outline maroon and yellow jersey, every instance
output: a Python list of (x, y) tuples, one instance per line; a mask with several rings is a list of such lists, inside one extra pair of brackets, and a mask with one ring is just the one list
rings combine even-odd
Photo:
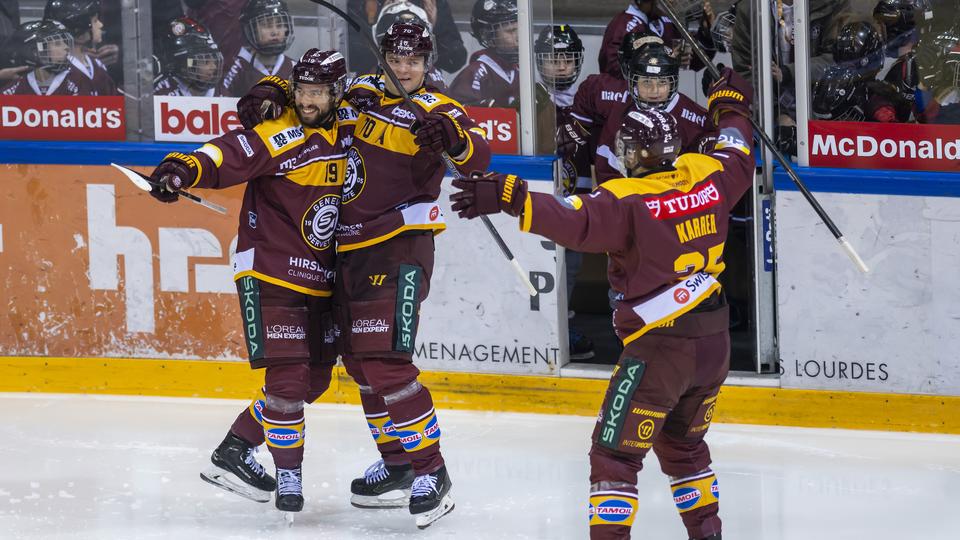
[(247, 183), (240, 215), (237, 247), (234, 262), (235, 279), (248, 276), (309, 295), (330, 297), (334, 281), (335, 236), (348, 149), (356, 120), (356, 111), (344, 103), (338, 112), (338, 119), (330, 129), (303, 127), (293, 109), (288, 107), (280, 118), (264, 122), (251, 130), (236, 130), (210, 141), (187, 157), (198, 169), (197, 178), (191, 187), (220, 189), (243, 183)]
[[(406, 107), (402, 99), (385, 95), (381, 78), (373, 74), (356, 78), (345, 99), (359, 111), (352, 144), (347, 159), (339, 226), (337, 230), (338, 251), (354, 250), (383, 242), (407, 230), (431, 230), (438, 233), (446, 228), (443, 214), (438, 203), (441, 181), (447, 171), (439, 157), (423, 153), (415, 142), (410, 129), (416, 117)], [(428, 112), (448, 114), (460, 124), (467, 139), (466, 149), (461, 156), (452, 156), (454, 164), (461, 173), (468, 174), (475, 170), (486, 170), (490, 159), (490, 151), (482, 130), (469, 118), (460, 104), (442, 94), (422, 88), (411, 95), (413, 103)]]
[(711, 154), (682, 154), (671, 169), (653, 171), (641, 177), (610, 180), (590, 194), (563, 198), (541, 193), (529, 193), (520, 220), (521, 229), (547, 237), (568, 248), (585, 252), (607, 252), (609, 256), (608, 277), (612, 288), (618, 293), (614, 321), (615, 332), (626, 345), (653, 328), (670, 322), (691, 310), (721, 288), (716, 278), (724, 268), (723, 255), (730, 210), (752, 183), (754, 164), (749, 145), (752, 141), (752, 129), (747, 118), (731, 113), (721, 118), (721, 134)]

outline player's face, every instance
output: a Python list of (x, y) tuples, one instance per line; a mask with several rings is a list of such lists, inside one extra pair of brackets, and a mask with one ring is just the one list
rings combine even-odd
[(554, 79), (570, 77), (574, 75), (576, 68), (576, 62), (574, 58), (566, 54), (555, 54), (544, 57), (542, 64), (542, 73), (545, 78)]
[(208, 83), (217, 83), (220, 75), (220, 62), (211, 55), (203, 55), (192, 59), (192, 68), (198, 80)]
[(297, 83), (294, 88), (295, 107), (298, 117), (303, 125), (310, 127), (317, 127), (337, 105), (336, 93), (332, 85), (326, 84), (315, 84)]
[(103, 28), (103, 24), (100, 20), (98, 15), (94, 15), (91, 21), (91, 45), (96, 45), (102, 42)]
[(69, 41), (65, 39), (53, 39), (46, 42), (46, 53), (51, 63), (60, 64), (66, 63), (71, 50), (71, 45)]
[[(408, 93), (413, 92), (423, 85), (426, 72), (426, 64), (423, 56), (403, 56), (388, 52), (385, 56), (388, 65), (393, 70), (404, 89)], [(389, 77), (386, 77), (386, 85), (388, 90), (395, 95), (399, 94)]]
[(518, 23), (516, 22), (508, 22), (500, 25), (496, 31), (496, 41), (498, 49), (512, 51), (518, 49), (519, 44)]
[(636, 79), (635, 87), (637, 94), (643, 102), (658, 103), (666, 102), (670, 96), (672, 84), (671, 80), (666, 77), (640, 77)]
[(285, 18), (280, 16), (270, 16), (258, 21), (257, 28), (257, 37), (260, 45), (273, 45), (282, 43), (286, 40), (289, 30), (287, 23)]

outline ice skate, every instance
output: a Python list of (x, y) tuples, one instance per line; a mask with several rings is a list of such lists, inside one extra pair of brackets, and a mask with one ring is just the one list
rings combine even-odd
[(300, 467), (292, 469), (277, 468), (277, 484), (275, 504), (277, 509), (283, 512), (284, 518), (288, 525), (292, 525), (294, 520), (294, 514), (303, 510), (304, 500), (302, 493), (302, 471)]
[(257, 502), (269, 502), (272, 491), (276, 490), (276, 482), (255, 459), (253, 447), (245, 441), (229, 432), (224, 440), (213, 452), (211, 456), (212, 467), (200, 474), (203, 480), (222, 489)]
[(451, 482), (444, 466), (433, 473), (417, 476), (413, 483), (410, 499), (410, 513), (415, 516), (417, 528), (426, 529), (434, 522), (453, 510), (455, 505), (452, 498), (449, 494)]
[(401, 508), (409, 505), (411, 487), (414, 481), (414, 474), (410, 465), (385, 465), (384, 460), (380, 460), (366, 469), (363, 477), (354, 479), (351, 484), (351, 505), (360, 508)]

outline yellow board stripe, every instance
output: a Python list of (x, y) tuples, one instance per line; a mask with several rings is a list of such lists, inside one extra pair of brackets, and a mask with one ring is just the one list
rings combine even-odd
[[(74, 393), (251, 399), (263, 383), (263, 370), (251, 370), (246, 362), (134, 359), (0, 357), (0, 392), (25, 392)], [(942, 396), (801, 390), (757, 387), (723, 386), (713, 422), (730, 423), (960, 434), (960, 396)], [(422, 372), (418, 379), (431, 390), (436, 408), (564, 414), (596, 416), (607, 385), (607, 380), (533, 376), (432, 372)], [(326, 403), (360, 404), (357, 386), (341, 367), (336, 367), (330, 389), (319, 401)]]

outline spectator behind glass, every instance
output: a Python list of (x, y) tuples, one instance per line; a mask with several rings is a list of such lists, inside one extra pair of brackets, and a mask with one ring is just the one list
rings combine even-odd
[[(425, 11), (414, 4), (404, 1), (399, 1), (384, 6), (374, 27), (374, 39), (375, 43), (381, 43), (389, 27), (395, 23), (410, 23), (417, 24), (423, 27), (432, 35), (433, 30)], [(445, 93), (447, 88), (442, 74), (435, 64), (437, 55), (437, 50), (433, 49), (428, 63), (430, 67), (425, 76), (425, 84), (437, 91)], [(373, 66), (372, 72), (376, 72), (379, 66)]]
[(68, 75), (80, 84), (80, 95), (119, 95), (115, 82), (107, 71), (105, 61), (113, 63), (119, 61), (119, 48), (115, 45), (105, 45), (101, 48), (103, 33), (103, 24), (99, 18), (101, 6), (99, 0), (48, 0), (44, 12), (44, 19), (60, 21), (73, 36), (73, 47), (71, 55), (71, 70), (77, 74)]
[[(648, 32), (658, 36), (672, 49), (679, 51), (682, 67), (698, 71), (704, 67), (697, 57), (692, 56), (692, 48), (683, 42), (679, 33), (666, 14), (658, 5), (658, 0), (635, 0), (626, 9), (611, 20), (605, 30), (598, 58), (600, 71), (616, 77), (621, 77), (621, 69), (617, 55), (624, 36), (629, 32)], [(705, 0), (701, 9), (678, 15), (686, 20), (698, 21), (697, 28), (691, 32), (711, 59), (716, 52), (711, 31), (714, 19), (713, 10), (709, 0)]]
[[(410, 2), (422, 9), (436, 45), (434, 49), (437, 53), (435, 67), (448, 73), (454, 73), (465, 65), (467, 54), (462, 39), (454, 21), (451, 9), (447, 0), (414, 0)], [(395, 2), (378, 0), (347, 0), (347, 11), (362, 27), (363, 32), (372, 32), (382, 12)], [(351, 26), (348, 31), (348, 56), (351, 70), (360, 73), (369, 73), (375, 71), (378, 66), (374, 56), (363, 39)]]
[(518, 17), (516, 0), (477, 0), (473, 7), (471, 19), (471, 34), (484, 48), (472, 54), (469, 63), (456, 77), (450, 86), (450, 96), (464, 105), (473, 105), (489, 107), (519, 107), (519, 68), (517, 63), (519, 54)]
[(199, 96), (212, 97), (216, 96), (222, 73), (223, 58), (215, 41), (201, 24), (187, 17), (171, 20), (164, 42), (165, 46), (159, 56), (162, 67), (162, 76), (155, 82), (154, 93), (161, 96)]
[[(243, 45), (244, 34), (240, 20), (241, 14), (249, 0), (182, 0), (187, 9), (186, 14), (189, 18), (200, 23), (210, 34), (217, 44), (225, 65), (232, 65), (234, 59)], [(167, 34), (165, 29), (163, 35)]]
[(28, 66), (29, 70), (0, 90), (1, 95), (38, 95), (42, 96), (57, 95), (79, 96), (81, 88), (73, 78), (67, 78), (71, 71), (70, 52), (74, 45), (72, 36), (62, 24), (56, 21), (40, 20), (22, 24), (8, 41), (8, 51), (12, 51), (12, 62), (17, 65)]
[(226, 96), (241, 97), (263, 77), (272, 75), (288, 81), (292, 75), (295, 61), (284, 54), (294, 41), (293, 22), (285, 0), (250, 0), (241, 13), (240, 21), (244, 36), (244, 44), (225, 73), (221, 86), (221, 94)]

